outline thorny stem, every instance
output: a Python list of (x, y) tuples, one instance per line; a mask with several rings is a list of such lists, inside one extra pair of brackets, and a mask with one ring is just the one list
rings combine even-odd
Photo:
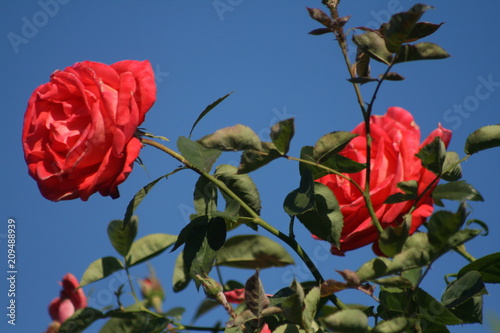
[[(307, 266), (316, 280), (320, 283), (325, 280), (308, 255), (296, 241), (296, 240), (286, 235), (275, 228), (265, 221), (250, 207), (238, 196), (221, 181), (204, 171), (199, 169), (178, 153), (167, 147), (155, 141), (142, 137), (141, 142), (156, 148), (166, 153), (181, 162), (187, 167), (202, 176), (206, 178), (216, 186), (224, 193), (232, 199), (238, 202), (242, 208), (250, 214), (252, 221), (280, 239), (292, 248)], [(333, 294), (330, 298), (337, 307), (341, 309), (347, 309), (347, 306), (334, 295)]]

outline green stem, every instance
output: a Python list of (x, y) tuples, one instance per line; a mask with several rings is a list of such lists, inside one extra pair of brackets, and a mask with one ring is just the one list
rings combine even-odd
[[(296, 240), (286, 235), (275, 228), (265, 221), (237, 195), (221, 181), (204, 171), (196, 167), (181, 155), (169, 148), (155, 141), (145, 138), (141, 138), (141, 142), (156, 148), (166, 153), (179, 161), (197, 173), (206, 178), (216, 186), (229, 197), (238, 202), (243, 209), (249, 213), (252, 218), (252, 221), (280, 239), (292, 248), (308, 267), (316, 280), (320, 283), (324, 281), (323, 277), (308, 255), (296, 241)], [(340, 309), (345, 309), (348, 307), (340, 301), (334, 294), (331, 301)]]
[(469, 253), (468, 252), (463, 244), (459, 246), (456, 246), (456, 247), (452, 249), (459, 254), (464, 258), (470, 262), (472, 262), (476, 260), (476, 258), (474, 257)]

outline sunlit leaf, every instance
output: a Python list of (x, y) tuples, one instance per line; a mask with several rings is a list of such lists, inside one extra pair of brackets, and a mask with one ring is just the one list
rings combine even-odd
[(409, 328), (409, 327), (412, 322), (412, 320), (408, 318), (404, 317), (398, 317), (394, 318), (391, 318), (393, 319), (383, 321), (377, 324), (371, 332), (374, 333), (399, 333), (406, 332), (406, 329)]
[(278, 158), (283, 156), (276, 148), (274, 144), (270, 142), (261, 142), (261, 146), (262, 146), (260, 151), (251, 150), (247, 150), (243, 152), (241, 158), (237, 174), (241, 174), (248, 173), (256, 170), (261, 167)]
[(467, 137), (464, 150), (466, 154), (471, 155), (480, 151), (500, 146), (500, 124), (496, 125), (491, 125), (482, 127), (475, 131)]
[(237, 235), (230, 238), (225, 242), (224, 246), (218, 253), (216, 259), (216, 265), (235, 267), (239, 268), (260, 269), (272, 267), (280, 267), (294, 264), (294, 260), (282, 246), (274, 241), (264, 236), (258, 235)]
[(457, 153), (448, 151), (450, 152), (446, 152), (445, 159), (443, 163), (442, 169), (443, 173), (442, 172), (441, 178), (447, 181), (455, 181), (459, 180), (462, 176), (462, 168), (458, 163), (460, 159)]
[(481, 195), (473, 186), (469, 184), (464, 181), (456, 181), (452, 182), (438, 185), (434, 190), (432, 194), (433, 199), (438, 200), (448, 199), (449, 200), (464, 201), (468, 200), (473, 201), (485, 201)]
[(200, 143), (181, 136), (177, 142), (177, 146), (179, 150), (183, 157), (187, 159), (189, 162), (202, 171), (209, 172), (212, 166), (220, 155), (222, 151), (215, 149), (210, 149), (203, 147)]
[(432, 60), (443, 59), (451, 56), (442, 48), (438, 45), (433, 43), (427, 42), (421, 42), (423, 43), (412, 44), (414, 45), (407, 44), (403, 45), (397, 55), (393, 63), (399, 63), (412, 61), (423, 60)]
[(294, 135), (295, 130), (294, 127), (294, 118), (288, 118), (290, 119), (283, 120), (277, 123), (271, 127), (270, 137), (277, 150), (282, 154), (287, 154), (290, 146), (290, 142)]
[(167, 327), (170, 322), (167, 318), (160, 318), (149, 313), (145, 312), (130, 312), (127, 317), (119, 317), (110, 319), (101, 329), (99, 332), (102, 333), (114, 333), (118, 332), (123, 333), (155, 332), (160, 332)]
[(255, 150), (261, 150), (261, 143), (259, 137), (253, 130), (246, 126), (238, 124), (231, 127), (227, 127), (219, 130), (202, 138), (197, 141), (206, 148), (211, 149), (216, 149), (224, 151), (237, 151), (250, 149)]
[(428, 231), (429, 242), (434, 246), (439, 249), (446, 245), (451, 236), (455, 234), (459, 229), (465, 221), (461, 217), (459, 214), (454, 213), (447, 211), (442, 210), (434, 213), (430, 218), (428, 225)]
[(418, 310), (419, 315), (426, 320), (436, 324), (443, 325), (455, 325), (460, 324), (463, 322), (458, 318), (451, 312), (440, 302), (435, 299), (430, 295), (420, 288), (418, 288), (414, 294), (415, 299), (418, 305), (419, 305)]
[(302, 323), (306, 333), (314, 333), (315, 331), (313, 327), (314, 323), (314, 319), (317, 311), (317, 306), (320, 299), (320, 291), (319, 287), (312, 287), (306, 295), (304, 299), (304, 308), (302, 314)]
[(132, 245), (126, 259), (129, 266), (133, 266), (148, 260), (160, 254), (175, 243), (178, 237), (174, 235), (159, 233), (147, 235), (135, 241)]
[(487, 291), (483, 281), (479, 272), (475, 271), (469, 271), (459, 278), (448, 285), (445, 291), (442, 296), (442, 302), (445, 307), (449, 308), (453, 308), (461, 304), (475, 296), (479, 296), (486, 295)]
[(126, 225), (122, 220), (114, 220), (110, 222), (107, 229), (108, 237), (112, 245), (119, 254), (125, 257), (129, 251), (132, 244), (137, 234), (138, 226), (138, 217), (134, 215)]
[(322, 321), (328, 329), (338, 332), (365, 333), (368, 331), (368, 321), (367, 317), (361, 310), (355, 309), (347, 309), (337, 312), (332, 315), (322, 319)]
[(104, 314), (100, 311), (93, 308), (88, 307), (86, 308), (76, 310), (74, 314), (63, 322), (59, 329), (58, 333), (77, 333), (81, 332), (95, 321), (104, 317)]
[(416, 155), (421, 161), (423, 167), (437, 174), (441, 174), (443, 164), (445, 160), (446, 154), (446, 148), (444, 143), (439, 136), (436, 136), (432, 142), (424, 146), (420, 150)]
[(319, 163), (325, 160), (332, 155), (337, 153), (344, 149), (350, 141), (358, 135), (353, 133), (342, 131), (337, 131), (325, 135), (320, 138), (316, 143), (313, 150), (313, 159)]
[(80, 281), (80, 287), (84, 286), (104, 278), (119, 270), (124, 269), (123, 263), (118, 259), (114, 257), (103, 257), (92, 262), (88, 267), (84, 273)]
[(353, 36), (353, 40), (357, 47), (367, 54), (372, 58), (380, 62), (382, 62), (388, 65), (390, 64), (393, 58), (392, 54), (387, 49), (384, 39), (376, 32), (368, 32), (361, 34)]

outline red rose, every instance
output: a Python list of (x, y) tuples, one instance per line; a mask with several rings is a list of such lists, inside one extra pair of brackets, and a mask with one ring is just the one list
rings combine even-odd
[(82, 288), (78, 290), (79, 282), (70, 272), (64, 276), (61, 284), (63, 288), (60, 293), (60, 296), (52, 300), (49, 306), (49, 313), (52, 319), (57, 322), (62, 323), (74, 314), (77, 309), (81, 309), (87, 307), (87, 300)]
[[(422, 166), (419, 158), (415, 156), (423, 146), (429, 143), (438, 135), (447, 147), (451, 137), (451, 132), (440, 125), (420, 144), (420, 131), (411, 114), (407, 111), (398, 107), (390, 107), (385, 116), (372, 116), (370, 120), (372, 143), (370, 195), (375, 212), (383, 228), (400, 224), (404, 215), (408, 213), (415, 201), (410, 201), (394, 204), (384, 204), (388, 196), (401, 191), (396, 186), (399, 182), (414, 180), (418, 181), (418, 190), (419, 194), (435, 179), (435, 175)], [(378, 233), (371, 220), (361, 193), (349, 182), (335, 175), (330, 174), (315, 180), (328, 186), (334, 193), (340, 205), (344, 220), (344, 225), (340, 240), (340, 248), (332, 246), (331, 250), (332, 254), (342, 255), (347, 251), (359, 248), (374, 242), (374, 250), (377, 254), (381, 254), (377, 243)], [(351, 132), (358, 134), (340, 154), (361, 163), (366, 163), (366, 136), (363, 122)], [(433, 211), (433, 201), (431, 197), (432, 187), (431, 191), (427, 191), (412, 214), (411, 234), (415, 231)], [(352, 178), (364, 189), (366, 171), (362, 171), (358, 173), (347, 175)]]
[(94, 193), (99, 192), (102, 196), (120, 197), (117, 186), (125, 180), (130, 172), (142, 146), (138, 138), (134, 137), (137, 127), (144, 121), (145, 115), (155, 101), (156, 91), (153, 71), (149, 61), (139, 61), (125, 60), (109, 66), (101, 63), (85, 61), (53, 73), (49, 82), (38, 87), (32, 94), (25, 114), (22, 138), (25, 158), (28, 165), (29, 173), (37, 182), (42, 195), (47, 199), (55, 201), (79, 198), (85, 201)]

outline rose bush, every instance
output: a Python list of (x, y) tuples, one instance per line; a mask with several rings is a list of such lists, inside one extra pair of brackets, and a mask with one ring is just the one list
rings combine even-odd
[(156, 100), (156, 89), (153, 71), (149, 61), (140, 61), (126, 60), (110, 65), (95, 62), (85, 61), (55, 72), (51, 76), (50, 81), (36, 88), (29, 100), (24, 119), (22, 138), (25, 159), (28, 166), (29, 174), (37, 181), (39, 189), (45, 198), (55, 201), (79, 198), (85, 201), (94, 193), (99, 192), (102, 196), (120, 197), (117, 186), (125, 180), (130, 172), (142, 146), (138, 138), (134, 137), (138, 126), (144, 121), (145, 115)]
[[(372, 144), (370, 194), (375, 213), (383, 228), (398, 225), (402, 222), (403, 217), (412, 207), (414, 201), (408, 201), (394, 204), (384, 204), (388, 196), (401, 191), (396, 186), (399, 182), (414, 180), (418, 182), (418, 195), (437, 177), (432, 172), (422, 167), (420, 160), (416, 155), (423, 146), (429, 143), (438, 135), (447, 147), (451, 139), (451, 132), (440, 125), (420, 144), (420, 130), (410, 112), (398, 107), (391, 107), (384, 116), (372, 116), (370, 120), (370, 129), (373, 140)], [(361, 193), (348, 181), (338, 176), (331, 174), (315, 180), (328, 186), (334, 193), (340, 205), (344, 220), (344, 225), (340, 240), (340, 247), (332, 246), (331, 253), (339, 255), (343, 255), (345, 251), (352, 250), (373, 243), (376, 254), (381, 254), (377, 244), (378, 232), (373, 225)], [(361, 163), (366, 163), (366, 135), (364, 123), (360, 123), (352, 132), (358, 134), (340, 154)], [(431, 214), (433, 210), (433, 201), (430, 195), (435, 185), (425, 193), (412, 213), (412, 219), (410, 233), (415, 232)], [(350, 175), (363, 189), (365, 185), (366, 170)]]
[(51, 301), (49, 307), (49, 313), (51, 317), (55, 322), (62, 323), (74, 314), (76, 310), (84, 308), (87, 306), (87, 300), (82, 288), (78, 289), (79, 283), (75, 276), (68, 272), (63, 278), (61, 285), (62, 289), (59, 296)]

